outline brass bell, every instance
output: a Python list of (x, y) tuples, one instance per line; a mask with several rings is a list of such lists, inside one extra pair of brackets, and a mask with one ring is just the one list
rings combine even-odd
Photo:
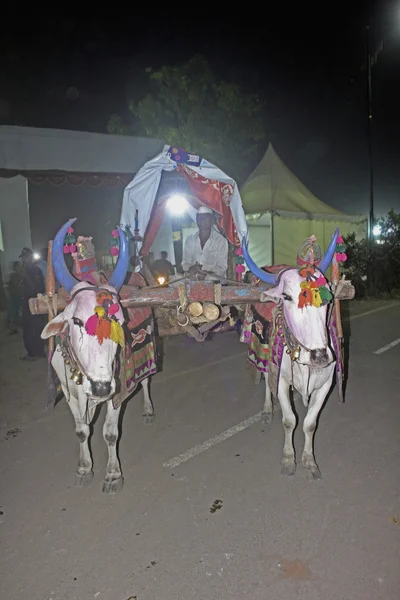
[(70, 379), (77, 385), (82, 385), (82, 375), (80, 372), (80, 371), (74, 369), (74, 371)]

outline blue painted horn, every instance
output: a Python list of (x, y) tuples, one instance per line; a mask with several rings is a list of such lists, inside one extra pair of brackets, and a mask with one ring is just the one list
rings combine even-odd
[(337, 239), (339, 235), (339, 230), (338, 227), (333, 235), (332, 239), (327, 250), (318, 267), (321, 272), (325, 273), (330, 264), (332, 260), (334, 255), (337, 242)]
[(116, 266), (111, 276), (109, 281), (109, 285), (113, 287), (118, 291), (122, 286), (124, 282), (128, 269), (129, 263), (129, 252), (128, 243), (125, 234), (122, 229), (118, 226), (119, 242), (119, 252), (118, 261)]
[(53, 267), (56, 278), (61, 286), (69, 293), (74, 286), (79, 282), (69, 271), (65, 263), (63, 250), (65, 237), (67, 234), (68, 230), (76, 220), (76, 218), (70, 220), (61, 227), (54, 239), (52, 249), (52, 255)]
[[(70, 220), (61, 227), (54, 239), (52, 253), (52, 258), (55, 275), (60, 285), (69, 293), (74, 286), (79, 282), (69, 271), (65, 263), (63, 250), (65, 237), (69, 229), (76, 220), (76, 218)], [(129, 261), (129, 255), (128, 244), (124, 232), (118, 227), (120, 246), (118, 262), (110, 278), (109, 285), (118, 290), (122, 287), (127, 273)]]
[(251, 272), (258, 278), (262, 281), (266, 283), (274, 286), (278, 284), (278, 279), (277, 275), (269, 273), (263, 270), (257, 266), (251, 258), (248, 251), (248, 244), (247, 239), (243, 238), (242, 242), (242, 246), (243, 256), (246, 263)]

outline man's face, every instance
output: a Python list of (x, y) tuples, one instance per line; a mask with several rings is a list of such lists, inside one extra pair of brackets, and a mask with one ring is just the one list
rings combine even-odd
[(211, 233), (212, 226), (213, 224), (214, 218), (212, 214), (201, 214), (197, 215), (197, 223), (199, 230), (199, 232), (203, 234), (210, 233)]
[(25, 265), (29, 265), (33, 263), (33, 253), (23, 253), (21, 257), (22, 263)]

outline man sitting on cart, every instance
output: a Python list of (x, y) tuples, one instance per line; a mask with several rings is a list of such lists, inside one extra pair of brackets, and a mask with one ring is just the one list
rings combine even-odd
[(224, 236), (218, 232), (215, 226), (215, 214), (211, 209), (205, 206), (201, 206), (197, 212), (196, 220), (198, 227), (198, 231), (186, 238), (183, 251), (182, 267), (186, 275), (191, 274), (199, 279), (214, 280), (222, 280), (227, 277), (228, 255), (228, 242)]

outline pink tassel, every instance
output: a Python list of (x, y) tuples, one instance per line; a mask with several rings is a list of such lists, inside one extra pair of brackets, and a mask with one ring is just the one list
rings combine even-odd
[(321, 287), (325, 285), (327, 283), (325, 277), (323, 276), (319, 276), (316, 282), (317, 287)]
[(108, 315), (110, 316), (114, 315), (118, 312), (119, 308), (119, 304), (117, 303), (113, 303), (115, 304), (110, 305), (108, 309)]
[(236, 249), (235, 254), (238, 256), (242, 256), (243, 254), (242, 248), (240, 247)]
[(112, 237), (117, 238), (119, 237), (118, 230), (116, 229), (115, 228), (112, 232)]
[(95, 336), (99, 318), (97, 314), (90, 316), (85, 325), (85, 329), (88, 335), (93, 336)]
[(70, 253), (72, 254), (77, 252), (77, 250), (76, 245), (70, 245), (69, 248)]
[(343, 244), (343, 240), (344, 241), (342, 236), (340, 234), (337, 239), (337, 244)]
[(240, 274), (245, 272), (246, 269), (244, 265), (240, 264), (236, 265), (236, 273)]
[(74, 230), (71, 226), (67, 231), (68, 234), (72, 234), (74, 231)]
[(114, 246), (115, 247), (111, 247), (110, 251), (111, 255), (116, 256), (120, 255), (119, 254), (119, 250), (118, 248)]
[(346, 262), (347, 261), (347, 257), (346, 253), (342, 253), (342, 260), (341, 258), (342, 262)]
[(68, 245), (64, 245), (63, 250), (64, 254), (68, 254), (69, 252), (69, 247)]

